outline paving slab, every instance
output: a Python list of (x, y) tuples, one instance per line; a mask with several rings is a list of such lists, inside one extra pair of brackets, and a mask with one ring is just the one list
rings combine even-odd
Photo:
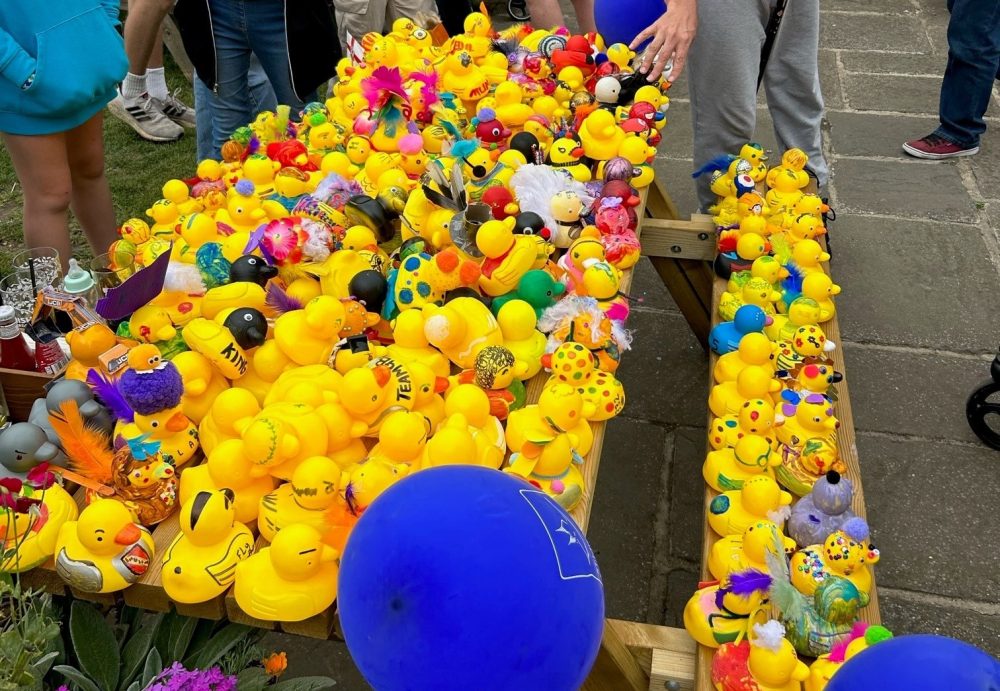
[[(986, 199), (1000, 199), (1000, 126), (990, 125), (981, 139), (981, 148), (980, 153), (968, 159), (969, 164), (973, 172), (980, 194)], [(1000, 113), (1000, 108), (993, 111)]]
[(978, 227), (953, 224), (911, 222), (900, 220), (851, 216), (843, 213), (834, 225), (833, 275), (844, 290), (837, 298), (841, 329), (845, 339), (878, 344), (891, 344), (975, 353), (992, 353), (1000, 341), (1000, 279), (988, 256)]
[(987, 448), (926, 441), (900, 441), (859, 432), (857, 441), (869, 521), (872, 527), (872, 540), (882, 553), (876, 571), (878, 583), (886, 586), (953, 597), (996, 602), (1000, 597), (1000, 554), (996, 549), (996, 536), (1000, 530), (1000, 514), (994, 510), (1000, 489), (1000, 475), (996, 471), (1000, 453)]
[(885, 111), (920, 114), (937, 114), (941, 77), (881, 75), (863, 75), (848, 73), (844, 75), (845, 99), (852, 109), (866, 111)]
[(846, 342), (844, 349), (855, 427), (859, 431), (871, 431), (977, 443), (977, 438), (969, 428), (965, 415), (965, 402), (970, 393), (989, 377), (989, 359), (982, 360), (927, 351), (913, 352), (875, 347), (863, 347)]
[(678, 568), (668, 572), (666, 580), (667, 584), (666, 607), (663, 617), (663, 625), (667, 626), (683, 628), (683, 612), (685, 605), (697, 588), (699, 576), (693, 568)]
[[(669, 555), (693, 562), (700, 562), (704, 519), (703, 513), (704, 487), (701, 471), (706, 452), (706, 428), (680, 428), (674, 432), (674, 439), (670, 478), (669, 542)], [(701, 371), (701, 380), (707, 383), (707, 374)]]
[(657, 150), (657, 159), (663, 158), (691, 160), (692, 148), (693, 134), (691, 120), (691, 107), (689, 102), (675, 99), (673, 88), (670, 93), (671, 99), (670, 106), (666, 113), (667, 123), (663, 131), (664, 138)]
[(931, 116), (906, 116), (853, 112), (828, 111), (827, 117), (831, 125), (831, 138), (836, 156), (876, 156), (893, 157), (909, 161), (901, 146), (904, 141), (930, 134), (938, 125), (938, 118)]
[(663, 310), (673, 312), (679, 312), (676, 304), (647, 257), (642, 257), (634, 268), (633, 281), (628, 294), (643, 301), (633, 309), (650, 310)]
[(930, 603), (899, 592), (879, 592), (880, 610), (883, 622), (895, 635), (912, 634), (938, 634), (963, 640), (985, 650), (995, 656), (1000, 655), (1000, 637), (996, 634), (1000, 627), (1000, 616), (982, 613), (958, 603), (954, 606)]
[(335, 679), (336, 685), (330, 688), (348, 691), (365, 691), (372, 688), (364, 679), (351, 660), (346, 644), (341, 641), (322, 640), (274, 632), (269, 632), (265, 636), (260, 646), (266, 650), (286, 651), (289, 665), (283, 679), (306, 676), (327, 676)]
[(829, 50), (820, 50), (819, 55), (819, 68), (821, 87), (825, 108), (844, 108), (843, 89), (841, 83), (836, 52)]
[[(837, 193), (838, 212), (848, 213), (873, 214), (954, 222), (970, 223), (976, 220), (976, 209), (962, 181), (961, 175), (955, 162), (922, 162), (914, 160), (888, 161), (850, 160), (837, 160), (834, 170), (834, 182)], [(873, 232), (881, 225), (875, 225), (870, 227)], [(842, 220), (837, 220), (837, 226), (843, 225)], [(906, 250), (903, 245), (895, 249)]]
[(889, 11), (882, 14), (857, 14), (823, 13), (820, 31), (820, 47), (830, 49), (852, 49), (894, 51), (909, 53), (924, 53), (931, 47), (920, 19), (913, 15), (900, 15)]
[[(876, 6), (865, 0), (829, 0), (821, 5), (822, 17), (825, 22), (829, 14), (840, 12), (854, 12), (871, 13)], [(877, 5), (877, 9), (903, 15), (918, 13), (916, 9), (910, 0), (886, 0)]]
[(706, 355), (692, 334), (684, 318), (678, 314), (634, 310), (628, 324), (634, 331), (632, 350), (626, 353), (617, 374), (628, 393), (625, 413), (630, 417), (662, 423), (698, 426), (705, 424), (707, 400), (705, 385)]
[(588, 534), (589, 541), (595, 552), (603, 578), (607, 616), (634, 621), (646, 620), (654, 550), (654, 527), (657, 505), (661, 493), (660, 478), (665, 459), (666, 432), (663, 427), (619, 416), (608, 424)]
[[(692, 166), (690, 159), (671, 159), (657, 158), (654, 163), (657, 177), (662, 181), (676, 205), (681, 218), (688, 218), (699, 209), (695, 180), (691, 178)], [(690, 145), (684, 152), (691, 153)]]
[(947, 59), (941, 56), (928, 53), (921, 53), (917, 54), (865, 51), (841, 50), (840, 59), (846, 72), (855, 73), (882, 73), (931, 76), (940, 76), (944, 71)]

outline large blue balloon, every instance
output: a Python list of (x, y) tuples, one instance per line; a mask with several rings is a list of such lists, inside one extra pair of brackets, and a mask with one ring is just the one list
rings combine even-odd
[(374, 501), (357, 523), (345, 547), (339, 575), (338, 600), (340, 619), (347, 646), (361, 672), (377, 691), (491, 691), (574, 691), (582, 685), (597, 655), (603, 630), (604, 604), (601, 576), (591, 548), (571, 517), (548, 496), (519, 479), (492, 469), (467, 466), (445, 466), (421, 471), (395, 484)]
[(913, 635), (898, 637), (877, 643), (846, 662), (826, 686), (826, 691), (858, 691), (866, 689), (885, 691), (997, 691), (1000, 687), (1000, 661), (971, 645), (954, 639), (932, 635)]
[[(595, 20), (598, 31), (603, 37), (606, 44), (621, 43), (629, 45), (636, 36), (660, 17), (666, 10), (666, 3), (662, 0), (596, 0), (594, 8)], [(640, 52), (645, 42), (639, 48)]]

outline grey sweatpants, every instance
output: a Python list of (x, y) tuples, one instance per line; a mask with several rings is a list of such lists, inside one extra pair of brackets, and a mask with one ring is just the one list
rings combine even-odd
[[(736, 154), (744, 143), (753, 140), (756, 122), (756, 86), (765, 31), (774, 0), (698, 0), (698, 32), (688, 57), (688, 69), (694, 139), (693, 165), (695, 170), (716, 156), (727, 153)], [(821, 121), (824, 110), (818, 71), (819, 0), (789, 0), (765, 73), (763, 84), (779, 148), (769, 164), (774, 165), (784, 150), (798, 146), (809, 155), (809, 169), (816, 174), (821, 189), (825, 188), (829, 173), (821, 148)], [(698, 196), (703, 209), (716, 202), (715, 196), (709, 189), (709, 175), (698, 180)]]

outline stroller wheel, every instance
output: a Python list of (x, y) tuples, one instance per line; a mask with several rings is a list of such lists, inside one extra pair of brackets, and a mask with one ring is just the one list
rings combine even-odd
[[(970, 395), (966, 407), (966, 414), (971, 429), (984, 444), (996, 450), (1000, 450), (1000, 396), (994, 396), (1000, 393), (1000, 384), (991, 380), (984, 384)], [(992, 420), (988, 419), (992, 416), (996, 417)], [(990, 400), (991, 396), (995, 397)]]
[(509, 16), (516, 21), (530, 21), (530, 13), (528, 12), (525, 0), (508, 0), (507, 7)]

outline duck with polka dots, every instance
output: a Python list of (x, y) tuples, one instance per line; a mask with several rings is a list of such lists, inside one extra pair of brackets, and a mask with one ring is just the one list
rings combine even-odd
[(593, 413), (586, 419), (595, 422), (611, 419), (621, 412), (625, 404), (624, 388), (614, 375), (599, 369), (597, 358), (583, 345), (573, 342), (568, 342), (557, 347), (555, 351), (543, 358), (543, 364), (553, 372), (546, 386), (562, 383), (574, 387), (586, 403), (593, 407)]

